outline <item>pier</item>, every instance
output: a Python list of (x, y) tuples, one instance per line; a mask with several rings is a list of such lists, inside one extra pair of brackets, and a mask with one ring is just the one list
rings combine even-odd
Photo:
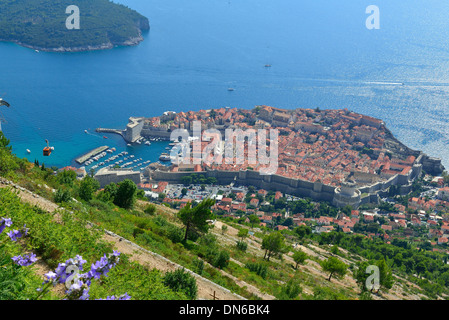
[(77, 163), (82, 164), (90, 158), (95, 156), (108, 149), (110, 147), (106, 146), (102, 146), (95, 149), (76, 159), (75, 160)]
[(101, 128), (97, 128), (95, 131), (99, 133), (112, 133), (121, 135), (123, 138), (124, 134), (124, 131), (122, 130), (117, 129)]

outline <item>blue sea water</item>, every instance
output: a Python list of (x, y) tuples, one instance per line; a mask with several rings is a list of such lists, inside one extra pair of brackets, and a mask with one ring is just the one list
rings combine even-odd
[[(263, 104), (284, 108), (345, 108), (385, 120), (392, 133), (410, 147), (443, 159), (444, 165), (449, 166), (449, 18), (449, 2), (442, 0), (378, 0), (374, 1), (326, 0), (300, 1), (294, 0), (119, 0), (150, 19), (151, 30), (143, 36), (146, 40), (136, 47), (121, 47), (110, 50), (78, 53), (40, 53), (9, 43), (0, 43), (0, 95), (12, 104), (12, 108), (0, 110), (8, 121), (1, 126), (18, 156), (58, 166), (73, 165), (75, 158), (96, 147), (106, 145), (129, 151), (146, 160), (156, 161), (166, 144), (128, 147), (120, 137), (109, 134), (107, 140), (94, 133), (96, 127), (124, 128), (130, 116), (156, 116), (167, 110), (182, 111), (228, 106), (248, 109)], [(366, 9), (372, 3), (380, 8), (380, 30), (369, 30), (365, 27)], [(49, 159), (41, 156), (47, 138), (55, 150)], [(84, 134), (85, 129), (93, 134)]]

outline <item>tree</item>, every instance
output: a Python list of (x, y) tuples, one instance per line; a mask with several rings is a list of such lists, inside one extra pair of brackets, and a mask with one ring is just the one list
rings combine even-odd
[(190, 185), (191, 183), (192, 185), (192, 176), (185, 176), (181, 178), (181, 182), (186, 186)]
[(303, 264), (308, 257), (308, 255), (304, 252), (301, 250), (296, 250), (293, 255), (292, 257), (296, 264), (295, 269), (297, 269), (299, 264)]
[(370, 274), (366, 272), (368, 267), (371, 264), (365, 261), (364, 262), (360, 262), (357, 264), (357, 268), (354, 272), (354, 278), (359, 286), (362, 294), (366, 292), (367, 292), (366, 280), (370, 275)]
[(12, 151), (12, 146), (8, 145), (10, 144), (10, 140), (5, 137), (2, 131), (0, 131), (0, 148), (3, 148), (9, 151)]
[(132, 208), (135, 202), (137, 191), (137, 186), (132, 180), (126, 179), (119, 184), (116, 195), (115, 196), (113, 202), (118, 206), (125, 209), (128, 209)]
[[(375, 265), (379, 268), (380, 280), (380, 287), (386, 289), (386, 290), (391, 289), (394, 283), (392, 272), (390, 268), (387, 264), (385, 260), (386, 259), (381, 259), (377, 261)], [(381, 290), (379, 288), (377, 291)]]
[(285, 240), (283, 235), (279, 232), (273, 232), (264, 237), (262, 243), (262, 249), (266, 251), (265, 252), (264, 259), (267, 259), (269, 262), (270, 257), (276, 254), (281, 253), (284, 247), (284, 242)]
[(114, 201), (114, 199), (117, 193), (118, 189), (118, 188), (117, 184), (113, 183), (111, 183), (105, 186), (103, 191), (101, 191), (97, 197), (98, 198), (102, 201), (105, 202)]
[[(368, 262), (360, 262), (357, 269), (354, 273), (354, 277), (356, 281), (359, 285), (362, 293), (367, 292), (372, 293), (376, 289), (376, 293), (383, 288), (385, 291), (391, 288), (393, 284), (393, 278), (391, 270), (388, 266), (383, 258), (373, 264)], [(372, 266), (378, 267), (378, 288), (371, 282), (372, 287), (370, 288), (367, 287), (367, 281), (368, 277), (375, 275), (372, 271), (370, 274), (368, 267)]]
[(304, 237), (309, 235), (312, 234), (312, 230), (309, 226), (303, 225), (301, 225), (294, 229), (294, 230), (300, 240), (302, 240)]
[(240, 229), (237, 236), (240, 238), (241, 238), (242, 242), (247, 236), (248, 238), (248, 230), (249, 229), (244, 228)]
[(73, 184), (77, 177), (76, 172), (72, 170), (63, 170), (58, 173), (56, 177), (58, 182), (61, 184), (64, 184), (69, 186), (73, 186)]
[(98, 181), (88, 176), (87, 176), (82, 179), (82, 180), (80, 184), (79, 195), (81, 199), (85, 201), (89, 201), (92, 200), (94, 192), (99, 189), (100, 185)]
[(347, 272), (348, 265), (347, 265), (335, 257), (331, 257), (326, 260), (321, 261), (320, 264), (323, 270), (323, 271), (331, 273), (329, 275), (328, 281), (331, 281), (332, 276), (339, 277), (344, 277), (344, 276)]
[(184, 187), (181, 191), (181, 193), (183, 197), (187, 194), (188, 190), (185, 188)]
[(210, 209), (216, 202), (212, 199), (207, 198), (198, 204), (198, 205), (192, 208), (191, 206), (191, 202), (188, 202), (186, 206), (179, 211), (178, 217), (182, 222), (185, 226), (185, 234), (184, 241), (186, 241), (189, 233), (191, 230), (206, 234), (210, 227), (208, 220), (213, 220), (214, 216)]
[[(282, 224), (284, 226), (285, 226), (289, 227), (293, 225), (294, 223), (293, 219), (290, 217), (286, 219)], [(280, 218), (279, 215), (278, 218)]]
[(420, 276), (427, 271), (427, 268), (424, 262), (422, 261), (418, 263), (415, 266), (415, 270), (418, 275), (419, 276)]
[(254, 227), (254, 224), (259, 224), (260, 222), (260, 220), (258, 216), (253, 214), (254, 215), (251, 215), (248, 217), (252, 228)]

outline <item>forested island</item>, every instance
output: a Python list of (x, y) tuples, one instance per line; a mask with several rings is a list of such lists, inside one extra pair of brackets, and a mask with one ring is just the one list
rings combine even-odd
[[(2, 0), (0, 4), (0, 41), (14, 42), (22, 46), (44, 51), (62, 52), (69, 51), (82, 51), (108, 49), (118, 46), (124, 46), (135, 45), (143, 41), (142, 32), (150, 29), (148, 18), (123, 5), (106, 0)], [(72, 5), (78, 6), (80, 14), (80, 29), (68, 29), (65, 24), (70, 15), (66, 13), (66, 8)]]

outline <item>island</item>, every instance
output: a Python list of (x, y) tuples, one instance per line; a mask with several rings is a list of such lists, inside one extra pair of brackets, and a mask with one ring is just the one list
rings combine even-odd
[[(110, 49), (117, 46), (130, 46), (139, 44), (143, 39), (142, 32), (148, 31), (150, 27), (148, 18), (125, 6), (106, 0), (55, 0), (51, 1), (43, 0), (6, 0), (0, 2), (0, 41), (13, 42), (25, 47), (31, 48), (37, 51), (56, 52), (72, 52)], [(80, 13), (80, 29), (68, 29), (65, 22), (70, 16), (65, 10), (72, 5), (78, 6)]]

